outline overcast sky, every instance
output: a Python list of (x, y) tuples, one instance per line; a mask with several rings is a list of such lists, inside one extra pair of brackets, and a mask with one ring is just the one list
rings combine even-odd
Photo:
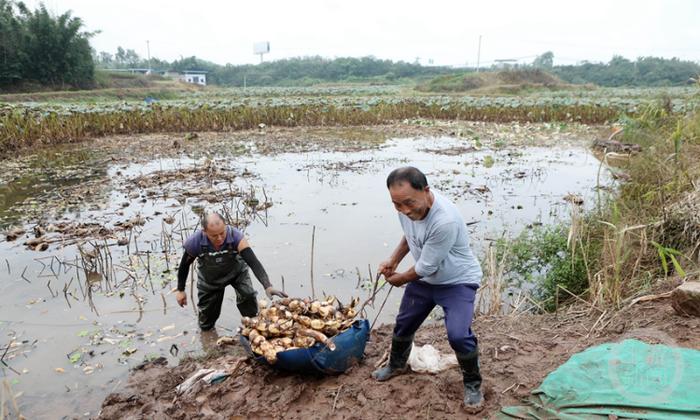
[[(379, 58), (412, 61), (419, 57), (421, 64), (476, 65), (479, 38), (481, 34), (481, 63), (487, 65), (497, 59), (518, 59), (529, 62), (538, 54), (551, 50), (557, 64), (573, 64), (581, 60), (608, 61), (614, 54), (632, 58), (647, 55), (678, 58), (700, 61), (700, 0), (598, 0), (578, 1), (554, 0), (468, 1), (422, 0), (385, 1), (379, 0), (216, 1), (202, 0), (47, 0), (43, 3), (56, 14), (70, 10), (85, 21), (88, 31), (102, 31), (92, 39), (93, 49), (114, 53), (118, 46), (134, 49), (140, 55), (147, 56), (146, 40), (150, 41), (151, 55), (170, 61), (182, 57), (194, 56), (222, 64), (256, 63), (260, 59), (253, 54), (253, 43), (268, 40), (272, 47), (265, 60), (314, 55), (328, 57), (372, 55)], [(24, 0), (30, 6), (36, 6), (40, 1)]]

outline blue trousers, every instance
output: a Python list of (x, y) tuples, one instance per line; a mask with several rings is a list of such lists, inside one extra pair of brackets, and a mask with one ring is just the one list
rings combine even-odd
[(463, 354), (469, 353), (477, 349), (477, 339), (471, 328), (473, 318), (475, 297), (478, 284), (463, 284), (439, 286), (426, 283), (418, 280), (408, 283), (405, 290), (395, 324), (394, 335), (398, 337), (409, 337), (415, 333), (436, 305), (441, 306), (444, 310), (447, 333), (449, 342), (455, 352)]

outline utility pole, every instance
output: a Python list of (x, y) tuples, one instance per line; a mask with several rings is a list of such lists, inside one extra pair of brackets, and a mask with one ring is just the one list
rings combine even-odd
[(480, 69), (480, 55), (481, 45), (482, 35), (479, 35), (478, 49), (477, 58), (477, 63), (476, 72), (478, 73)]
[(150, 43), (148, 39), (147, 42), (147, 47), (148, 65), (148, 72), (147, 74), (151, 75), (151, 67), (150, 48)]

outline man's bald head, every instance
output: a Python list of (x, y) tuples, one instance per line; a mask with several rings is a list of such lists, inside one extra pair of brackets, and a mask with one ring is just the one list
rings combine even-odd
[(224, 217), (220, 213), (212, 211), (204, 213), (201, 220), (201, 225), (202, 229), (206, 231), (209, 227), (214, 227), (219, 224), (226, 224)]
[(208, 212), (203, 215), (201, 224), (203, 232), (214, 246), (217, 249), (221, 247), (225, 241), (227, 233), (226, 223), (222, 215), (216, 212)]

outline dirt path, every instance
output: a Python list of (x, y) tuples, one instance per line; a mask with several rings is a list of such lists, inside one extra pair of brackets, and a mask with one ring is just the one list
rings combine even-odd
[[(461, 376), (456, 367), (436, 375), (411, 373), (381, 384), (369, 379), (370, 374), (388, 347), (393, 327), (386, 325), (374, 331), (366, 350), (366, 360), (346, 373), (336, 377), (306, 377), (281, 373), (247, 360), (237, 375), (219, 384), (202, 388), (188, 396), (175, 398), (175, 387), (199, 368), (220, 366), (241, 356), (241, 348), (229, 348), (229, 354), (203, 361), (183, 361), (178, 367), (169, 367), (155, 362), (134, 371), (126, 388), (105, 398), (99, 419), (113, 419), (266, 418), (308, 419), (323, 418), (355, 419), (424, 418), (483, 418), (493, 416), (502, 406), (517, 404), (539, 385), (545, 376), (574, 354), (592, 345), (634, 337), (653, 343), (665, 342), (700, 350), (700, 319), (679, 317), (673, 312), (668, 301), (662, 300), (638, 304), (601, 322), (599, 312), (584, 308), (557, 315), (529, 315), (517, 317), (480, 317), (473, 325), (479, 337), (486, 404), (484, 411), (477, 416), (468, 416), (459, 408), (462, 394)], [(443, 324), (424, 325), (417, 334), (416, 344), (434, 344), (441, 352), (450, 351)]]

